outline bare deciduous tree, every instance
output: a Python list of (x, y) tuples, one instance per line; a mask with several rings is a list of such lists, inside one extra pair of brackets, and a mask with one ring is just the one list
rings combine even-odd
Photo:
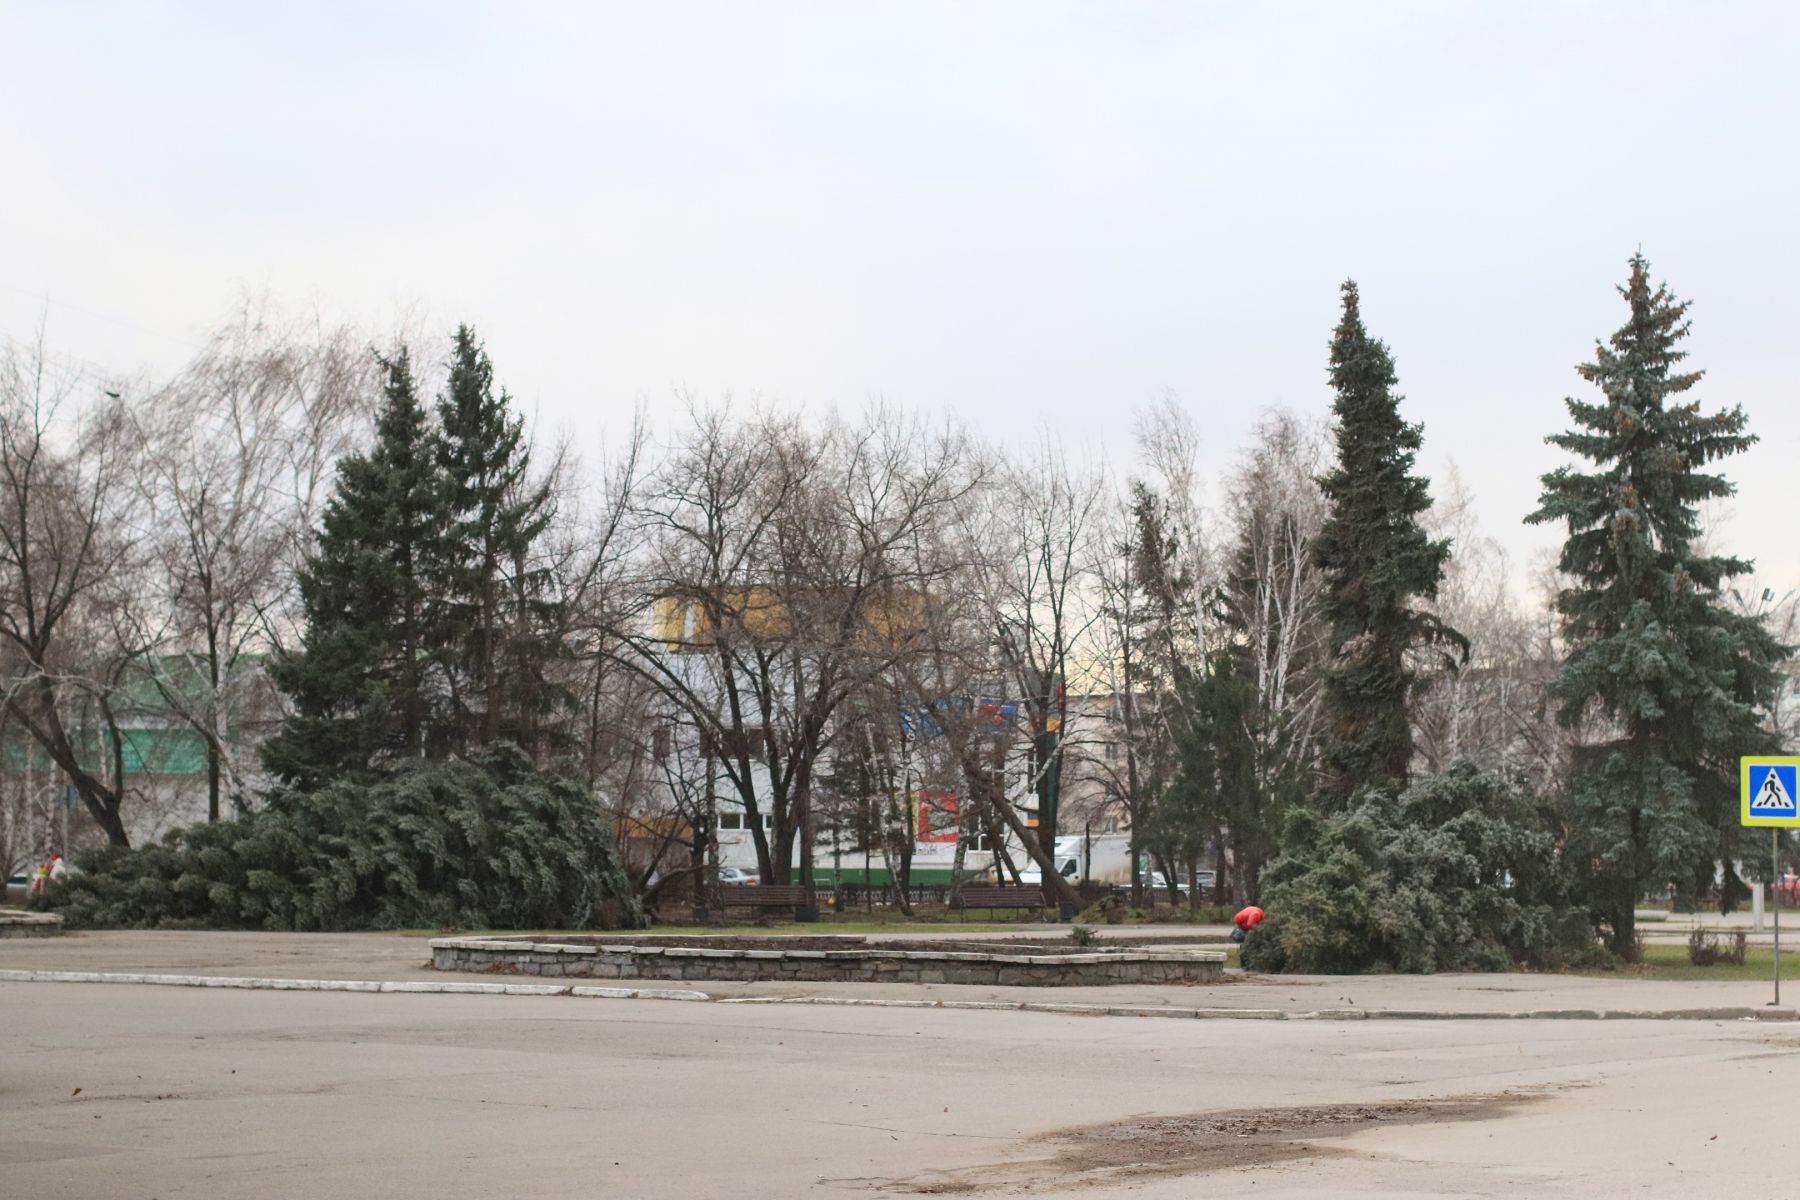
[(1437, 499), (1425, 518), (1433, 536), (1451, 538), (1452, 550), (1434, 607), (1444, 621), (1470, 638), (1469, 660), (1454, 670), (1439, 670), (1414, 707), (1417, 751), (1427, 770), (1438, 773), (1465, 759), (1483, 768), (1524, 776), (1543, 788), (1560, 772), (1567, 740), (1547, 711), (1545, 692), (1560, 667), (1561, 656), (1548, 610), (1517, 594), (1511, 560), (1499, 543), (1482, 531), (1473, 498), (1453, 465), (1439, 485)]
[[(126, 795), (124, 741), (114, 705), (125, 660), (119, 649), (119, 615), (134, 580), (134, 442), (128, 410), (115, 391), (96, 397), (77, 397), (75, 380), (55, 370), (46, 359), (41, 335), (35, 348), (0, 350), (0, 628), (8, 715), (71, 782), (87, 811), (115, 846), (130, 844), (121, 809)], [(65, 718), (78, 705), (97, 715), (95, 726), (84, 729)]]
[(156, 588), (133, 607), (143, 664), (166, 711), (200, 738), (205, 748), (209, 820), (219, 820), (223, 799), (245, 811), (255, 744), (238, 723), (271, 723), (277, 706), (261, 666), (293, 620), (294, 576), (328, 472), (364, 426), (372, 388), (372, 358), (344, 332), (281, 325), (265, 310), (247, 305), (234, 321), (221, 328), (198, 357), (133, 414), (135, 434), (144, 450), (140, 480)]
[[(637, 606), (612, 629), (612, 645), (621, 662), (653, 682), (703, 737), (747, 816), (764, 880), (786, 882), (797, 865), (802, 882), (810, 884), (814, 835), (808, 812), (820, 761), (839, 732), (835, 718), (849, 700), (909, 646), (908, 614), (934, 579), (904, 553), (963, 492), (963, 440), (954, 430), (937, 435), (879, 408), (855, 425), (833, 420), (812, 432), (793, 420), (759, 415), (740, 422), (726, 410), (689, 407), (689, 427), (645, 488), (635, 511), (648, 545)], [(773, 820), (766, 834), (759, 819), (765, 808)]]
[[(1095, 570), (1103, 536), (1104, 473), (1073, 465), (1060, 447), (1046, 439), (1027, 457), (1000, 467), (984, 503), (965, 506), (961, 513), (964, 542), (981, 550), (971, 563), (970, 584), (985, 607), (984, 619), (992, 638), (993, 676), (1017, 705), (1031, 746), (1029, 787), (994, 807), (1005, 825), (1040, 866), (1046, 886), (1070, 903), (1075, 898), (1056, 872), (1054, 856), (1066, 745), (1079, 736), (1070, 702), (1070, 678), (1087, 679), (1091, 639), (1102, 614)], [(1036, 829), (1029, 828), (1018, 812), (1026, 793), (1035, 795)]]
[(1309, 786), (1315, 767), (1320, 698), (1318, 669), (1326, 640), (1319, 610), (1322, 581), (1313, 563), (1312, 542), (1323, 522), (1326, 504), (1316, 481), (1325, 458), (1324, 432), (1285, 411), (1273, 411), (1260, 420), (1251, 445), (1229, 482), (1226, 512), (1235, 536), (1224, 594), (1233, 635), (1239, 639), (1253, 692), (1252, 751), (1253, 794), (1243, 797), (1231, 825), (1235, 893), (1246, 900), (1256, 897), (1261, 867), (1274, 852), (1274, 838), (1285, 804)]

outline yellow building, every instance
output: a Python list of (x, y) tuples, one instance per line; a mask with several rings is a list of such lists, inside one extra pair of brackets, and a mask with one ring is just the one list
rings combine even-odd
[[(714, 623), (739, 631), (748, 639), (783, 640), (817, 627), (828, 641), (844, 616), (842, 599), (815, 589), (780, 589), (771, 585), (752, 585), (721, 591), (716, 602), (707, 603), (698, 595), (666, 595), (656, 598), (652, 614), (653, 636), (675, 654), (711, 648), (715, 643)], [(906, 590), (862, 597), (857, 615), (861, 635), (891, 646), (914, 636), (924, 626), (926, 597), (922, 592)]]

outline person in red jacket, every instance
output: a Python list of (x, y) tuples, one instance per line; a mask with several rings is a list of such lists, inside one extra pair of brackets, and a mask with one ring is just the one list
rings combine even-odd
[(1231, 935), (1233, 941), (1241, 943), (1250, 930), (1254, 928), (1265, 919), (1266, 914), (1262, 908), (1252, 905), (1242, 909), (1235, 915), (1233, 922), (1235, 927)]

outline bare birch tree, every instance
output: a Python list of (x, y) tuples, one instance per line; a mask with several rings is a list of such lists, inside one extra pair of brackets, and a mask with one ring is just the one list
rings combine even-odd
[(1437, 669), (1414, 708), (1416, 750), (1426, 769), (1435, 774), (1460, 761), (1527, 778), (1538, 788), (1549, 787), (1561, 770), (1566, 735), (1558, 731), (1544, 701), (1561, 663), (1549, 610), (1534, 607), (1530, 597), (1522, 594), (1509, 556), (1500, 544), (1482, 531), (1473, 497), (1453, 464), (1442, 480), (1425, 523), (1434, 536), (1451, 538), (1452, 550), (1434, 606), (1441, 618), (1470, 639), (1469, 660), (1455, 669)]
[(1282, 410), (1265, 414), (1227, 488), (1226, 512), (1235, 535), (1224, 593), (1228, 619), (1252, 688), (1254, 717), (1249, 731), (1255, 784), (1252, 794), (1239, 798), (1231, 828), (1235, 893), (1244, 900), (1256, 898), (1261, 867), (1274, 853), (1274, 837), (1286, 805), (1308, 787), (1315, 769), (1320, 697), (1318, 669), (1326, 642), (1319, 611), (1322, 582), (1312, 560), (1311, 545), (1324, 519), (1325, 503), (1316, 481), (1324, 460), (1324, 431)]
[(140, 484), (157, 587), (151, 597), (140, 597), (136, 612), (144, 667), (166, 711), (200, 738), (206, 754), (208, 820), (219, 820), (225, 800), (238, 813), (246, 809), (259, 727), (272, 723), (278, 706), (262, 667), (293, 619), (294, 572), (331, 467), (363, 429), (372, 390), (372, 359), (346, 331), (281, 325), (267, 310), (247, 305), (234, 321), (217, 330), (202, 353), (133, 415), (135, 434), (144, 450)]

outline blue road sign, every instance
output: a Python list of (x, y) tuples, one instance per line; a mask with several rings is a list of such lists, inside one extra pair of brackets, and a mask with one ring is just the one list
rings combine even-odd
[(1745, 825), (1800, 825), (1800, 758), (1747, 757), (1741, 760), (1741, 822)]

